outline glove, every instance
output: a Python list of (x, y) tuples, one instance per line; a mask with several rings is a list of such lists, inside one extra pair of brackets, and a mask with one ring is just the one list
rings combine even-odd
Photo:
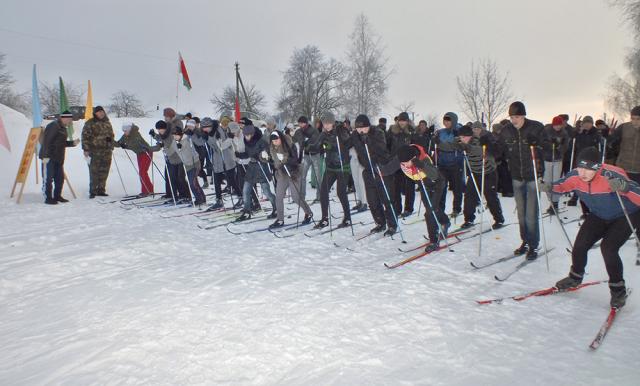
[(441, 141), (439, 136), (438, 135), (434, 135), (432, 141), (432, 142), (436, 144), (440, 144)]
[(540, 182), (539, 184), (539, 188), (542, 193), (551, 193), (553, 189), (553, 185), (550, 183), (544, 182)]
[(283, 161), (284, 159), (284, 154), (280, 153), (277, 153), (277, 157), (279, 161)]
[(613, 177), (615, 178), (613, 178), (608, 179), (608, 181), (610, 189), (614, 192), (628, 192), (630, 188), (629, 185), (628, 181), (622, 178)]
[(560, 137), (555, 137), (553, 140), (553, 142), (557, 145), (561, 145), (563, 141), (564, 140)]
[(106, 143), (109, 144), (112, 142), (112, 138), (110, 137), (106, 137), (105, 140)]
[(194, 131), (192, 129), (188, 129), (183, 132), (188, 136), (192, 136), (194, 133)]
[(235, 150), (234, 154), (236, 158), (240, 158), (240, 153), (236, 151)]
[(153, 137), (153, 135), (154, 137), (156, 133), (155, 133), (154, 129), (151, 129), (148, 133), (149, 135)]
[(261, 153), (261, 157), (264, 159), (268, 159), (269, 157), (267, 152), (266, 151), (262, 151)]
[(43, 158), (42, 161), (43, 165), (46, 165), (50, 160), (50, 158)]
[(488, 146), (491, 144), (490, 141), (489, 135), (482, 135), (481, 137), (480, 135), (479, 141), (482, 146)]
[(164, 143), (162, 142), (157, 142), (157, 146), (158, 144), (162, 149), (164, 147)]
[(123, 149), (127, 149), (127, 147), (126, 143), (119, 143), (120, 147)]
[(177, 144), (176, 144), (178, 149), (181, 149), (182, 148), (182, 144), (178, 142)]

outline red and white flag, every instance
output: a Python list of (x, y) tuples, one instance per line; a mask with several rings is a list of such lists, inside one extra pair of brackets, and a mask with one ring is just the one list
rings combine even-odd
[(11, 149), (9, 141), (4, 124), (0, 116), (0, 145), (5, 146), (10, 153)]
[(179, 72), (182, 76), (183, 81), (183, 85), (189, 90), (192, 88), (190, 80), (187, 71), (185, 63), (182, 57), (180, 51), (179, 53)]

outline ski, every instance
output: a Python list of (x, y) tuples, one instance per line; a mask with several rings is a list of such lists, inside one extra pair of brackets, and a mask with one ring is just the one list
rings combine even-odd
[[(403, 253), (412, 252), (417, 251), (415, 250), (423, 249), (427, 246), (431, 244), (431, 242), (426, 242), (414, 247), (408, 248), (404, 248), (400, 247), (399, 246), (398, 251)], [(466, 233), (470, 231), (470, 229), (465, 229), (467, 230), (462, 230), (455, 232), (451, 232), (447, 234), (447, 239), (456, 237), (462, 234)]]
[[(309, 238), (312, 238), (339, 230), (342, 229), (350, 229), (349, 225), (345, 227), (341, 227), (338, 225), (331, 227), (327, 227), (330, 229), (323, 229), (325, 228), (317, 229), (312, 229), (311, 232), (304, 232), (304, 235)], [(366, 225), (365, 223), (359, 222), (355, 222), (351, 223), (355, 226), (358, 225)]]
[(450, 246), (458, 243), (461, 241), (455, 241), (451, 243), (439, 246), (436, 250), (429, 252), (424, 251), (420, 253), (413, 256), (407, 258), (394, 264), (390, 264), (384, 263), (384, 266), (389, 269), (394, 269), (421, 258), (435, 252), (445, 249), (450, 249)]
[(250, 224), (261, 221), (265, 220), (268, 214), (265, 214), (260, 216), (256, 216), (246, 220), (238, 221), (237, 218), (239, 215), (235, 218), (233, 218), (229, 221), (225, 221), (217, 222), (208, 225), (204, 225), (198, 224), (198, 228), (205, 230), (209, 230), (218, 228), (232, 223), (236, 224), (240, 223), (245, 224)]
[(314, 224), (311, 222), (307, 224), (294, 224), (273, 229), (268, 230), (276, 237), (279, 238), (285, 238), (292, 237), (304, 232), (304, 229), (299, 229), (302, 228), (307, 227)]
[(483, 269), (497, 264), (511, 260), (520, 256), (514, 255), (513, 253), (506, 256), (492, 261), (488, 263), (482, 264), (477, 264), (471, 261), (470, 264), (473, 268), (478, 269)]
[(518, 302), (534, 297), (546, 296), (555, 294), (559, 293), (574, 292), (586, 287), (592, 286), (608, 282), (605, 280), (600, 281), (595, 281), (583, 283), (575, 287), (570, 288), (565, 290), (560, 290), (554, 286), (540, 290), (530, 292), (525, 294), (499, 298), (484, 300), (477, 300), (476, 302), (481, 305), (500, 303), (506, 300), (513, 300)]
[(460, 241), (462, 241), (477, 237), (478, 236), (482, 234), (486, 234), (494, 231), (498, 231), (508, 226), (514, 224), (512, 223), (505, 223), (501, 228), (495, 229), (494, 229), (490, 226), (487, 228), (482, 230), (482, 232), (477, 232), (469, 235), (465, 237), (455, 237)]
[[(611, 327), (620, 309), (621, 308), (611, 307), (608, 315), (605, 321), (600, 328), (594, 339), (589, 346), (590, 350), (595, 350), (600, 347), (603, 341)], [(631, 289), (627, 289), (627, 296), (631, 295)]]
[(535, 260), (526, 260), (526, 259), (518, 264), (515, 268), (502, 277), (500, 277), (497, 275), (494, 276), (495, 280), (500, 281), (505, 281), (520, 270), (531, 263), (535, 262), (536, 261), (541, 257), (555, 249), (555, 247), (551, 247), (547, 251), (540, 254), (538, 256)]

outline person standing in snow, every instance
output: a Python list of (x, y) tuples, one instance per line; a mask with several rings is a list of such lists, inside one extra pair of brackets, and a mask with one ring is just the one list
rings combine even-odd
[[(497, 165), (498, 185), (498, 192), (502, 194), (502, 197), (513, 197), (513, 183), (508, 163), (506, 151), (503, 147), (501, 151), (495, 155)], [(496, 138), (499, 138), (502, 128), (506, 126), (509, 122), (509, 120), (504, 120), (499, 123), (492, 124), (492, 132)]]
[(623, 169), (613, 166), (601, 163), (601, 156), (597, 149), (592, 147), (584, 149), (577, 156), (577, 168), (569, 173), (562, 179), (551, 184), (543, 184), (543, 190), (560, 194), (575, 191), (588, 208), (589, 212), (579, 230), (572, 251), (572, 263), (569, 275), (555, 284), (560, 291), (573, 288), (581, 284), (584, 276), (588, 252), (598, 240), (602, 240), (600, 247), (609, 278), (609, 285), (611, 296), (610, 306), (619, 308), (625, 305), (627, 294), (623, 273), (623, 264), (618, 251), (631, 236), (632, 232), (619, 199), (621, 199), (633, 227), (637, 229), (640, 225), (640, 186), (634, 181), (630, 180)]
[(203, 180), (202, 188), (209, 188), (209, 178), (208, 176), (212, 174), (212, 167), (209, 160), (209, 156), (206, 145), (207, 136), (204, 135), (200, 127), (200, 120), (197, 116), (192, 119), (189, 119), (185, 124), (185, 128), (184, 132), (190, 139), (193, 146), (198, 154), (200, 162), (199, 172), (198, 176)]
[(169, 131), (169, 133), (173, 133), (176, 128), (184, 129), (183, 122), (179, 118), (176, 113), (176, 111), (172, 108), (167, 107), (163, 111), (163, 115), (164, 119), (167, 124), (167, 128)]
[(97, 196), (108, 196), (106, 192), (106, 183), (109, 173), (111, 164), (114, 145), (114, 132), (111, 124), (102, 106), (95, 106), (93, 113), (93, 117), (86, 121), (81, 134), (84, 156), (89, 159), (90, 191), (90, 198)]
[(119, 147), (125, 150), (130, 150), (136, 154), (138, 167), (138, 172), (141, 184), (141, 190), (140, 197), (145, 197), (154, 193), (154, 189), (153, 184), (149, 177), (148, 172), (152, 162), (152, 154), (149, 150), (150, 146), (141, 135), (137, 126), (130, 122), (125, 122), (122, 127), (123, 134), (114, 144), (115, 147)]
[[(298, 144), (299, 150), (299, 160), (301, 160), (303, 166), (302, 171), (302, 187), (300, 194), (303, 199), (306, 199), (306, 183), (309, 170), (311, 169), (315, 176), (316, 181), (321, 181), (321, 177), (322, 177), (320, 169), (321, 157), (319, 149), (310, 149), (310, 145), (317, 142), (320, 132), (309, 124), (308, 118), (305, 116), (300, 116), (298, 120), (299, 129), (295, 133), (293, 138), (294, 142)], [(316, 190), (316, 201), (320, 201), (320, 190), (318, 186)]]
[[(553, 182), (560, 179), (562, 171), (563, 157), (566, 153), (569, 145), (569, 135), (562, 126), (562, 119), (559, 115), (553, 118), (551, 125), (544, 128), (542, 146), (544, 162), (544, 173), (543, 180), (546, 182)], [(546, 212), (550, 215), (554, 215), (558, 210), (558, 206), (560, 197), (557, 195), (549, 194), (549, 199), (551, 205)]]
[(439, 199), (444, 192), (445, 184), (445, 177), (433, 164), (422, 145), (411, 144), (413, 145), (404, 145), (397, 149), (397, 156), (400, 163), (401, 169), (408, 177), (418, 183), (425, 211), (425, 219), (427, 226), (430, 243), (425, 247), (425, 252), (432, 252), (438, 249), (443, 238), (447, 236), (450, 225), (450, 220), (441, 209), (439, 205), (435, 204), (434, 199)]
[(500, 134), (499, 139), (507, 152), (508, 162), (513, 180), (514, 196), (516, 204), (522, 244), (514, 251), (514, 255), (518, 256), (526, 254), (527, 260), (535, 260), (538, 256), (538, 248), (540, 240), (539, 224), (538, 201), (536, 190), (536, 179), (541, 177), (545, 167), (540, 162), (539, 157), (536, 155), (536, 167), (538, 175), (534, 173), (532, 149), (537, 153), (542, 142), (543, 124), (537, 121), (526, 119), (526, 107), (522, 102), (516, 101), (511, 104), (509, 108), (510, 123), (503, 128)]
[[(150, 150), (154, 152), (162, 150), (165, 156), (165, 178), (168, 189), (166, 195), (177, 202), (186, 203), (190, 202), (190, 195), (183, 166), (174, 137), (169, 131), (168, 125), (165, 121), (161, 120), (155, 123), (157, 134), (152, 130), (148, 133), (157, 141), (156, 145), (152, 146)], [(173, 132), (181, 128), (177, 127)]]
[[(594, 125), (594, 119), (590, 116), (585, 116), (577, 125), (577, 129), (575, 135), (575, 155), (579, 154), (584, 148), (594, 147), (598, 148), (601, 142), (601, 138), (597, 129)], [(575, 193), (566, 205), (571, 206), (576, 206), (578, 201), (578, 197)], [(583, 215), (588, 212), (588, 208), (582, 202), (581, 205)], [(571, 165), (572, 168), (575, 167), (576, 161), (574, 158), (574, 165)]]
[(197, 152), (191, 142), (189, 136), (185, 136), (182, 129), (177, 126), (174, 130), (173, 137), (176, 143), (177, 153), (181, 160), (182, 164), (187, 180), (187, 184), (195, 201), (192, 203), (197, 207), (206, 203), (206, 198), (198, 180), (198, 174), (200, 165), (200, 161)]
[[(398, 170), (394, 175), (394, 185), (395, 189), (390, 193), (392, 202), (396, 213), (399, 217), (404, 218), (409, 216), (413, 213), (415, 198), (415, 185), (412, 179), (406, 176), (402, 170)], [(402, 111), (398, 116), (397, 123), (391, 126), (386, 134), (387, 147), (391, 154), (396, 154), (398, 149), (403, 146), (410, 144), (412, 131), (408, 113)], [(404, 205), (404, 210), (403, 212), (402, 197), (403, 192), (405, 196)]]
[[(39, 157), (42, 161), (43, 177), (43, 189), (45, 197), (45, 203), (51, 205), (69, 202), (61, 196), (64, 182), (64, 164), (66, 153), (66, 147), (74, 147), (80, 142), (79, 139), (72, 141), (67, 141), (67, 128), (73, 121), (73, 115), (67, 110), (60, 114), (57, 120), (53, 121), (46, 126), (42, 138), (42, 145), (40, 149)], [(51, 185), (55, 184), (55, 188)]]
[(316, 224), (315, 228), (320, 229), (329, 225), (329, 192), (334, 184), (337, 180), (337, 194), (343, 209), (343, 220), (337, 227), (342, 228), (347, 227), (351, 225), (351, 218), (347, 190), (347, 183), (350, 170), (350, 165), (348, 144), (350, 136), (347, 129), (341, 125), (335, 128), (335, 116), (330, 112), (325, 112), (322, 116), (323, 132), (318, 136), (317, 141), (309, 145), (309, 150), (320, 152), (320, 149), (324, 149), (324, 177), (319, 181), (320, 199), (322, 214), (321, 220)]
[(436, 165), (446, 178), (445, 188), (443, 196), (438, 200), (442, 210), (444, 211), (446, 206), (447, 188), (453, 190), (453, 200), (451, 217), (455, 218), (462, 212), (463, 176), (463, 166), (464, 160), (462, 152), (457, 150), (451, 151), (441, 150), (440, 143), (452, 143), (457, 136), (459, 128), (461, 127), (458, 123), (458, 116), (452, 112), (447, 112), (443, 118), (443, 124), (444, 128), (434, 132), (433, 141), (437, 148), (436, 155)]
[(629, 178), (640, 184), (640, 106), (635, 106), (631, 111), (630, 121), (618, 126), (609, 137), (608, 142), (608, 148), (617, 148), (616, 166), (623, 168), (627, 173)]
[(236, 164), (234, 157), (233, 140), (228, 137), (227, 133), (219, 124), (217, 120), (206, 117), (201, 120), (201, 128), (207, 136), (207, 145), (213, 166), (213, 171), (216, 199), (216, 203), (209, 208), (211, 210), (216, 210), (224, 207), (222, 196), (222, 180), (226, 178), (227, 186), (231, 187), (231, 194), (235, 194), (240, 202), (241, 193), (237, 185), (237, 178), (235, 174)]
[(277, 182), (276, 187), (276, 200), (277, 218), (275, 222), (269, 226), (272, 230), (284, 226), (284, 199), (287, 189), (290, 191), (292, 200), (301, 207), (304, 213), (304, 218), (300, 225), (305, 225), (312, 222), (313, 214), (308, 204), (299, 196), (300, 188), (300, 166), (291, 138), (278, 130), (274, 130), (270, 135), (269, 155), (273, 162)]
[(371, 233), (385, 232), (386, 237), (396, 233), (397, 227), (397, 220), (393, 213), (392, 204), (386, 194), (394, 189), (393, 175), (399, 167), (399, 162), (396, 156), (392, 156), (388, 151), (386, 144), (384, 132), (376, 126), (371, 126), (369, 119), (366, 115), (361, 114), (356, 119), (354, 125), (356, 130), (351, 137), (359, 161), (363, 168), (363, 177), (365, 184), (367, 201), (373, 218), (376, 224)]

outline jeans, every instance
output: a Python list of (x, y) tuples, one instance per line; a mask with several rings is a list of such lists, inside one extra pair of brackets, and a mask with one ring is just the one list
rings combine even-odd
[[(303, 158), (302, 170), (300, 195), (303, 200), (307, 199), (306, 198), (307, 177), (309, 169), (313, 168), (313, 173), (314, 171), (316, 177), (316, 181), (320, 184), (322, 180), (320, 169), (321, 156), (318, 154), (305, 154)], [(319, 186), (316, 190), (316, 200), (320, 200), (320, 191)]]
[(513, 179), (514, 196), (516, 204), (521, 240), (525, 243), (532, 249), (537, 249), (540, 242), (538, 208), (538, 201), (536, 195), (536, 181), (522, 181)]
[[(45, 166), (43, 165), (44, 176), (43, 179), (43, 188), (46, 199), (55, 199), (61, 197), (61, 194), (64, 182), (64, 172), (63, 163), (61, 162), (50, 160)], [(55, 189), (54, 187), (52, 196), (52, 185), (55, 184)]]
[[(243, 187), (243, 210), (248, 213), (252, 212), (251, 211), (251, 199), (253, 188), (249, 182), (245, 180)], [(261, 182), (260, 184), (263, 194), (267, 197), (271, 204), (273, 209), (275, 210), (276, 206), (274, 194), (271, 192), (269, 182)]]

